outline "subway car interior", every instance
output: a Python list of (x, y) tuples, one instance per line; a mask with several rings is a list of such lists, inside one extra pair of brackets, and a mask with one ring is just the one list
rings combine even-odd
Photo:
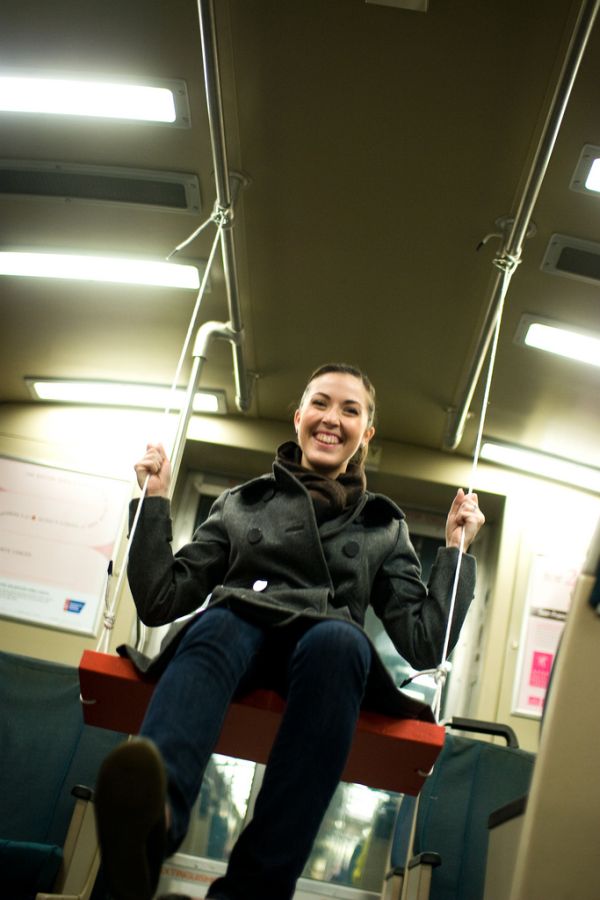
[[(141, 497), (133, 467), (149, 444), (162, 443), (172, 462), (173, 549), (186, 545), (221, 493), (271, 470), (275, 449), (294, 438), (294, 415), (311, 372), (325, 362), (346, 362), (367, 372), (377, 391), (376, 429), (365, 464), (368, 490), (388, 496), (402, 509), (426, 581), (444, 537), (447, 511), (459, 487), (474, 492), (487, 521), (469, 551), (478, 560), (475, 595), (455, 649), (423, 674), (400, 656), (371, 608), (364, 627), (399, 689), (433, 707), (432, 722), (395, 721), (361, 712), (351, 755), (295, 890), (298, 900), (598, 900), (597, 841), (600, 828), (600, 713), (596, 677), (600, 646), (600, 26), (597, 0), (108, 0), (3, 0), (0, 9), (0, 507), (0, 896), (9, 900), (105, 900), (93, 809), (96, 773), (107, 752), (137, 731), (154, 684), (116, 652), (123, 643), (156, 655), (169, 628), (141, 624), (127, 583), (129, 500)], [(184, 843), (163, 863), (157, 896), (205, 897), (251, 815), (283, 705), (274, 694), (234, 704), (204, 778)]]

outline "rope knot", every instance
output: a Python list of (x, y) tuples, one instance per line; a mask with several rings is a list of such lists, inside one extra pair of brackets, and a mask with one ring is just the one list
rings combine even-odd
[(517, 254), (510, 254), (507, 250), (503, 250), (501, 254), (497, 256), (493, 259), (493, 264), (502, 271), (508, 274), (512, 274), (521, 261), (521, 256), (520, 252)]
[(231, 227), (233, 220), (233, 207), (231, 206), (226, 207), (220, 205), (217, 201), (210, 218), (217, 226), (222, 228)]
[(115, 613), (110, 613), (106, 612), (104, 615), (104, 627), (107, 631), (111, 631), (113, 628), (115, 623), (116, 617)]
[(448, 675), (452, 668), (452, 664), (447, 660), (444, 662), (439, 664), (434, 671), (433, 676), (434, 680), (436, 684), (443, 687), (446, 681)]

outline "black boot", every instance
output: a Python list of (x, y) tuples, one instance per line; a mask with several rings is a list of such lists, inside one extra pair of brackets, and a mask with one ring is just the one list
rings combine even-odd
[(145, 739), (134, 739), (121, 745), (111, 752), (102, 765), (98, 776), (95, 795), (95, 810), (104, 876), (110, 896), (116, 900), (152, 900), (157, 887), (166, 848), (166, 824), (165, 820), (166, 776), (162, 759), (153, 743)]

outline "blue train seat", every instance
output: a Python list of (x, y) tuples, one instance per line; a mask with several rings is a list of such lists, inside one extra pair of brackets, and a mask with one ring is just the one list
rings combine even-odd
[[(84, 898), (91, 893), (98, 864), (92, 809), (87, 802), (92, 793), (80, 787), (71, 795), (76, 785), (93, 788), (100, 761), (125, 735), (85, 725), (80, 702), (78, 668), (0, 652), (0, 893), (11, 900), (33, 900), (47, 895), (60, 897), (66, 894)], [(87, 834), (88, 840), (84, 861), (81, 844)]]
[[(422, 894), (412, 891), (415, 897), (423, 896), (433, 900), (482, 900), (484, 890), (489, 814), (497, 808), (528, 791), (535, 755), (519, 749), (514, 732), (504, 726), (454, 718), (449, 726), (458, 730), (501, 734), (507, 738), (509, 747), (447, 732), (443, 749), (421, 792), (418, 808), (409, 880), (423, 880)], [(403, 877), (409, 840), (410, 825), (416, 801), (411, 797), (404, 797), (401, 804), (392, 843), (386, 893), (389, 898), (398, 892), (399, 882), (395, 891), (391, 880)], [(425, 875), (417, 872), (417, 864), (426, 869)]]

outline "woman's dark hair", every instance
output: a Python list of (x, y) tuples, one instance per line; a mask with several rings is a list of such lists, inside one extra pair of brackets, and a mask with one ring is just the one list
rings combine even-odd
[[(344, 363), (327, 363), (320, 366), (311, 373), (299, 403), (299, 407), (301, 407), (312, 382), (317, 378), (325, 374), (332, 373), (348, 374), (360, 380), (367, 394), (367, 406), (368, 418), (367, 427), (371, 427), (374, 423), (376, 410), (376, 398), (375, 389), (372, 383), (368, 377), (362, 370), (355, 366)], [(356, 453), (351, 461), (363, 466), (367, 455), (368, 447), (362, 446)]]

